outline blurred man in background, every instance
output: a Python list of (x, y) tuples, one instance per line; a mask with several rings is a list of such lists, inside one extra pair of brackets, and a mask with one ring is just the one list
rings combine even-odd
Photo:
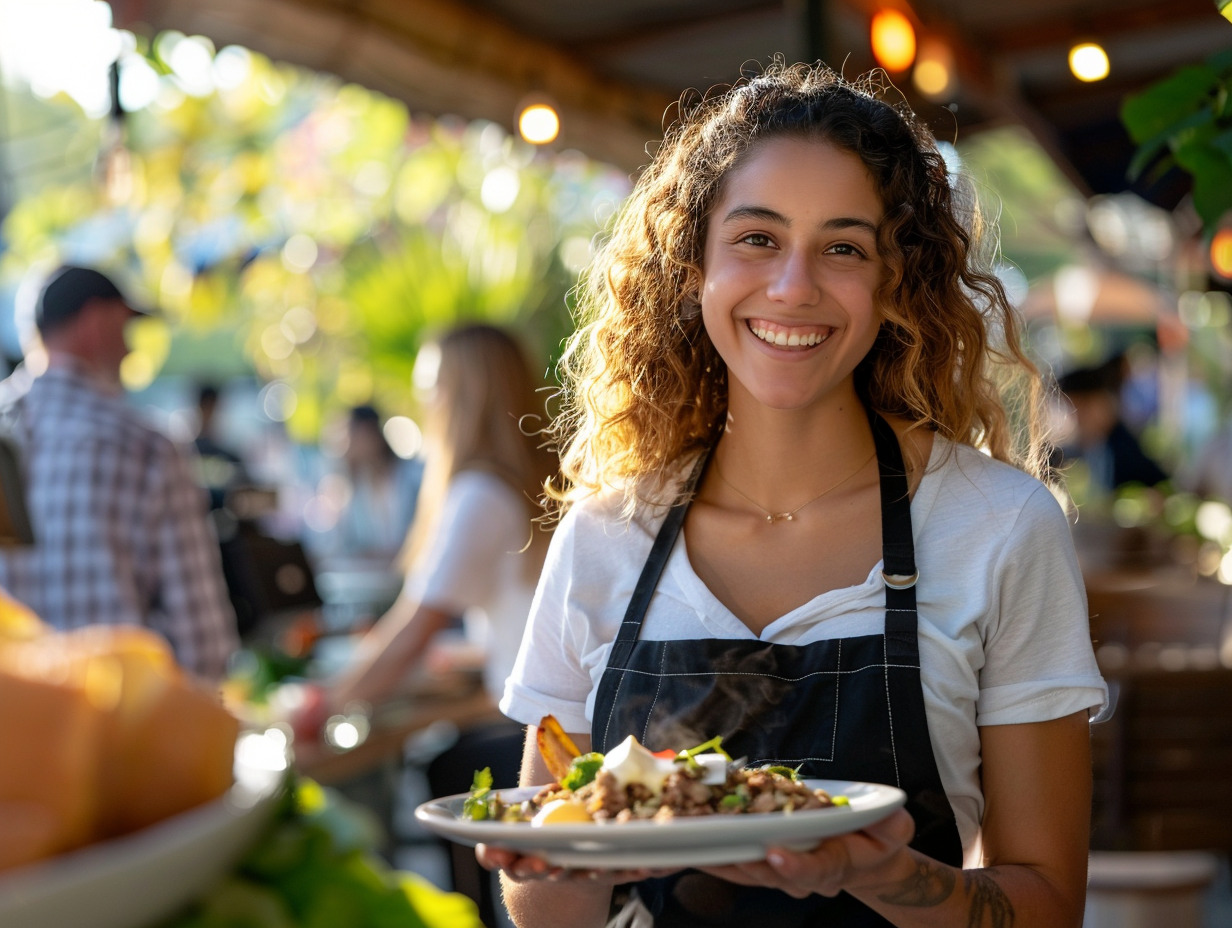
[(1063, 462), (1082, 460), (1089, 470), (1092, 487), (1105, 494), (1128, 484), (1154, 486), (1168, 479), (1168, 473), (1146, 453), (1122, 417), (1120, 393), (1122, 383), (1121, 358), (1117, 357), (1098, 367), (1074, 369), (1059, 379), (1058, 387), (1071, 404), (1073, 415), (1073, 433), (1062, 446)]
[(66, 266), (53, 273), (38, 297), (34, 318), (48, 356), (47, 371), (35, 378), (23, 366), (0, 385), (0, 420), (22, 450), (28, 505), (35, 541), (32, 547), (0, 550), (0, 585), (54, 626), (64, 629), (95, 623), (143, 624), (165, 635), (182, 666), (208, 679), (219, 679), (239, 641), (220, 565), (219, 548), (206, 517), (206, 497), (195, 479), (190, 460), (166, 436), (148, 426), (124, 398), (119, 368), (128, 351), (124, 329), (139, 313), (110, 279), (94, 269)]

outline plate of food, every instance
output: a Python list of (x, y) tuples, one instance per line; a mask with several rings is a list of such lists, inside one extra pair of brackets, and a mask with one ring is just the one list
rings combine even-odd
[(887, 816), (905, 803), (905, 792), (890, 785), (854, 781), (802, 779), (789, 767), (747, 767), (724, 752), (719, 738), (682, 751), (650, 752), (631, 736), (606, 754), (578, 754), (549, 716), (540, 723), (540, 750), (556, 780), (544, 786), (494, 790), (486, 771), (478, 771), (471, 792), (423, 803), (416, 811), (416, 818), (427, 830), (466, 846), (483, 843), (537, 855), (558, 866), (598, 869), (659, 868), (716, 865), (761, 860), (770, 846), (805, 851), (823, 839), (859, 830)]

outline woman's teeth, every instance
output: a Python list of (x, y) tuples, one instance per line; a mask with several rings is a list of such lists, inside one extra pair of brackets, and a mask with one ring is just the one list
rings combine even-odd
[(780, 347), (812, 347), (824, 342), (832, 332), (829, 328), (823, 332), (819, 331), (795, 331), (750, 324), (749, 328), (758, 338), (767, 343)]

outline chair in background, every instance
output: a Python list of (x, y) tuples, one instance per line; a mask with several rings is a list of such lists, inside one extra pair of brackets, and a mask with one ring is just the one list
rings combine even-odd
[(1232, 847), (1232, 674), (1232, 667), (1209, 668), (1144, 666), (1145, 651), (1137, 653), (1134, 665), (1107, 675), (1115, 706), (1108, 721), (1093, 725), (1094, 797), (1087, 912), (1083, 928), (1198, 928), (1221, 860), (1225, 866)]

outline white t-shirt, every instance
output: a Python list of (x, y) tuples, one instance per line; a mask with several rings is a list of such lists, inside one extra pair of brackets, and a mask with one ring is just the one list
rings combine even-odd
[(435, 536), (427, 546), (415, 570), (408, 576), (406, 589), (416, 602), (462, 617), (467, 639), (485, 653), (484, 684), (495, 700), (499, 699), (519, 648), (538, 576), (527, 568), (525, 548), (533, 530), (527, 505), (514, 489), (495, 475), (477, 470), (460, 471), (448, 485)]
[[(1047, 488), (1019, 470), (937, 436), (927, 470), (910, 505), (920, 578), (917, 585), (921, 670), (927, 719), (937, 762), (970, 861), (974, 860), (983, 804), (979, 775), (980, 749), (977, 726), (1045, 721), (1104, 704), (1108, 692), (1097, 668), (1089, 636), (1085, 593), (1065, 515)], [(614, 639), (664, 512), (626, 524), (594, 497), (571, 508), (554, 533), (524, 641), (500, 707), (516, 721), (535, 725), (546, 713), (554, 714), (567, 732), (589, 732), (597, 689)], [(691, 568), (684, 531), (671, 554), (642, 626), (642, 639), (758, 638), (711, 593)], [(796, 646), (831, 638), (876, 634), (884, 629), (884, 590), (878, 562), (862, 585), (828, 591), (768, 624), (760, 640)]]

